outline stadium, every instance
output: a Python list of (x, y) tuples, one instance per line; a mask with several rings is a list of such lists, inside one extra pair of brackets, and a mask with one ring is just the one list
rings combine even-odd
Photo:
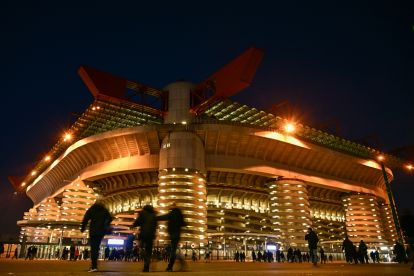
[[(119, 241), (136, 232), (131, 226), (140, 208), (147, 204), (153, 205), (160, 214), (167, 212), (173, 201), (183, 210), (187, 224), (181, 242), (182, 248), (199, 252), (210, 251), (216, 259), (231, 256), (235, 251), (270, 250), (292, 248), (308, 249), (304, 237), (309, 226), (315, 230), (325, 251), (340, 254), (342, 241), (347, 234), (354, 243), (364, 240), (371, 248), (386, 250), (402, 236), (389, 183), (394, 179), (391, 168), (401, 160), (377, 150), (310, 127), (276, 114), (231, 101), (230, 97), (249, 86), (262, 59), (263, 51), (251, 47), (200, 84), (183, 81), (172, 83), (162, 89), (151, 87), (85, 66), (80, 66), (79, 75), (95, 99), (42, 160), (38, 160), (32, 169), (21, 178), (11, 177), (11, 182), (18, 191), (25, 192), (35, 205), (17, 222), (21, 229), (21, 243), (41, 246), (44, 254), (52, 254), (63, 246), (75, 243), (81, 246), (87, 243), (88, 234), (79, 232), (80, 222), (85, 212), (99, 195), (114, 217), (114, 234), (105, 238), (106, 245)], [(168, 242), (165, 225), (160, 224), (156, 246), (161, 247)]]

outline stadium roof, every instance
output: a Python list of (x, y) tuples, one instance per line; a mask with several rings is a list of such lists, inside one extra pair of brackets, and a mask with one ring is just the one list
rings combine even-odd
[[(82, 65), (79, 70), (79, 75), (96, 100), (78, 118), (62, 138), (58, 140), (48, 153), (46, 158), (37, 161), (33, 168), (22, 177), (8, 177), (17, 191), (22, 191), (40, 174), (45, 170), (73, 143), (87, 137), (119, 128), (128, 128), (143, 125), (162, 124), (164, 115), (168, 109), (167, 102), (168, 92), (147, 86), (135, 81), (125, 79)], [(231, 101), (229, 97), (250, 85), (264, 53), (255, 47), (249, 49), (202, 82), (194, 87), (192, 94), (192, 104), (189, 111), (196, 115), (195, 123), (201, 123), (205, 120), (213, 120), (218, 123), (250, 126), (276, 131), (280, 131), (287, 120), (274, 114)], [(391, 167), (401, 166), (402, 160), (394, 156), (385, 154), (377, 150), (307, 126), (302, 124), (297, 124), (294, 135), (302, 139), (340, 152), (367, 159), (375, 159), (379, 155), (384, 155), (386, 166)]]

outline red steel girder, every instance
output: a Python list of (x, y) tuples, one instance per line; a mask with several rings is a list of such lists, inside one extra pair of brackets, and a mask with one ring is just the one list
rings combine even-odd
[(236, 94), (250, 85), (263, 56), (263, 51), (257, 48), (251, 47), (229, 63), (216, 72), (204, 81), (197, 85), (192, 92), (192, 106), (190, 111), (196, 114), (201, 113), (212, 104), (219, 100), (228, 98)]
[[(115, 103), (119, 103), (139, 105), (147, 112), (151, 113), (160, 117), (165, 110), (166, 104), (166, 93), (160, 90), (142, 84), (137, 82), (121, 78), (95, 69), (87, 66), (81, 66), (78, 71), (79, 75), (94, 97), (95, 99), (108, 100)], [(150, 97), (144, 97), (146, 95), (157, 98), (161, 101), (159, 108), (149, 105), (146, 101)], [(135, 91), (140, 97), (140, 102), (132, 102), (127, 93), (128, 89)]]

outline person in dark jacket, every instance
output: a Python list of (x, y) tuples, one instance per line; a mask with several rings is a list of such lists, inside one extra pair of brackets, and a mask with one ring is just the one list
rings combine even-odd
[(319, 240), (319, 239), (316, 234), (312, 229), (313, 228), (308, 228), (308, 232), (305, 236), (305, 240), (307, 240), (311, 259), (312, 259), (312, 262), (316, 267), (318, 258), (317, 255), (317, 244)]
[(107, 234), (110, 229), (110, 225), (112, 218), (109, 212), (103, 204), (99, 201), (96, 201), (87, 211), (84, 216), (83, 220), (81, 224), (81, 232), (84, 232), (89, 221), (90, 221), (89, 228), (89, 234), (91, 253), (91, 260), (92, 264), (89, 272), (93, 272), (97, 271), (97, 262), (99, 254), (99, 247), (103, 237)]
[(151, 205), (145, 205), (141, 211), (139, 212), (138, 216), (133, 225), (133, 227), (140, 227), (140, 229), (138, 237), (140, 242), (140, 246), (144, 249), (144, 267), (143, 272), (149, 272), (149, 268), (150, 264), (153, 245), (153, 242), (155, 238), (156, 229), (157, 225), (156, 213)]
[(364, 263), (368, 263), (368, 255), (367, 251), (368, 249), (364, 241), (362, 239), (359, 244), (358, 250), (360, 258), (360, 262), (363, 264)]
[(347, 235), (346, 235), (342, 245), (342, 250), (345, 251), (345, 255), (347, 263), (352, 263), (354, 258), (353, 259), (353, 254), (354, 246), (352, 242), (348, 237)]
[[(177, 207), (175, 203), (173, 203), (170, 208), (170, 210), (168, 214), (157, 217), (157, 220), (162, 221), (167, 220), (167, 231), (168, 231), (171, 243), (171, 249), (169, 262), (166, 271), (172, 272), (174, 263), (177, 256), (176, 251), (180, 239), (182, 227), (186, 225), (182, 211)], [(185, 266), (185, 262), (183, 258), (179, 256), (179, 260), (181, 265), (180, 270), (184, 270)]]
[(405, 262), (406, 256), (404, 247), (398, 240), (394, 246), (394, 250), (393, 251), (396, 257), (396, 261), (399, 263)]

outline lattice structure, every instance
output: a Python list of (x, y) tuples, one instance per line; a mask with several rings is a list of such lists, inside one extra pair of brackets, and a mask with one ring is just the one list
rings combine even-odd
[[(273, 114), (254, 108), (228, 100), (224, 100), (217, 103), (206, 110), (204, 114), (217, 120), (243, 124), (248, 124), (278, 130), (285, 124), (286, 120)], [(402, 160), (394, 156), (380, 152), (380, 151), (333, 135), (313, 128), (305, 125), (299, 124), (294, 135), (312, 142), (332, 149), (363, 158), (373, 159), (375, 160), (378, 155), (383, 155), (387, 161), (387, 167), (397, 166), (401, 166)]]
[(132, 103), (116, 103), (106, 100), (97, 100), (87, 108), (85, 112), (81, 114), (66, 133), (71, 135), (69, 139), (62, 137), (52, 148), (48, 153), (48, 159), (40, 160), (33, 169), (37, 174), (29, 174), (24, 178), (23, 183), (29, 183), (34, 180), (36, 176), (43, 172), (51, 163), (55, 159), (59, 157), (67, 148), (75, 142), (84, 138), (101, 133), (117, 129), (133, 127), (141, 125), (156, 124), (161, 124), (163, 120), (160, 114), (152, 114), (146, 110), (142, 109), (141, 105), (136, 105)]

